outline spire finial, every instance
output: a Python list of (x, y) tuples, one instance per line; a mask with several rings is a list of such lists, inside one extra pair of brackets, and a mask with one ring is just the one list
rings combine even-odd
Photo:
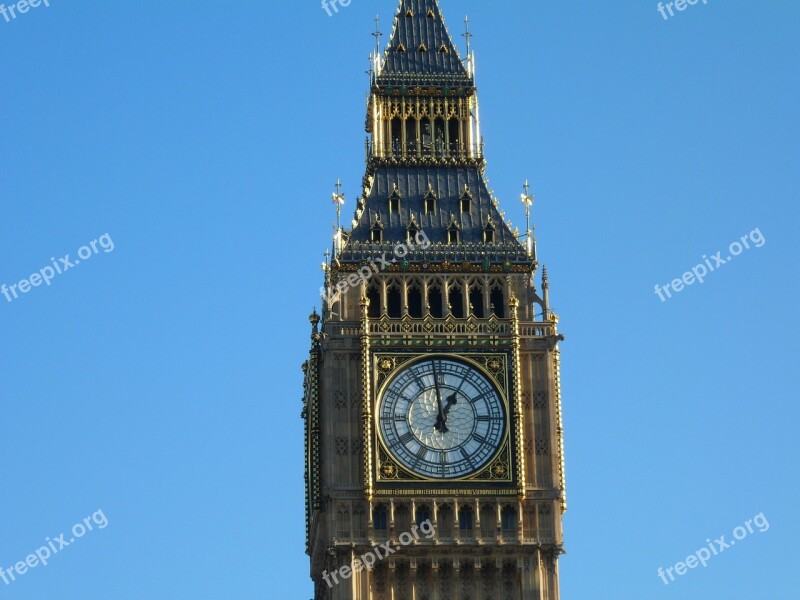
[(471, 44), (471, 39), (474, 35), (469, 32), (469, 18), (467, 14), (464, 21), (465, 25), (465, 33), (461, 35), (466, 38), (466, 51), (467, 57), (469, 57)]
[(335, 224), (333, 254), (334, 258), (337, 256), (341, 249), (342, 234), (341, 223), (341, 208), (345, 201), (345, 195), (341, 193), (342, 184), (338, 177), (335, 186), (337, 191), (332, 194), (332, 201), (336, 206), (336, 222)]
[(526, 215), (526, 248), (529, 255), (532, 255), (533, 249), (531, 238), (530, 216), (531, 208), (535, 200), (534, 195), (530, 193), (530, 188), (528, 180), (526, 180), (523, 185), (524, 194), (523, 192), (520, 197), (522, 203), (525, 207)]
[(375, 37), (376, 45), (376, 56), (380, 55), (380, 39), (383, 35), (379, 28), (380, 16), (376, 14), (375, 21), (375, 31), (371, 35)]
[(340, 227), (341, 208), (345, 201), (345, 195), (341, 193), (342, 184), (338, 177), (335, 185), (336, 191), (332, 195), (332, 202), (336, 205), (337, 219), (336, 226), (338, 230)]

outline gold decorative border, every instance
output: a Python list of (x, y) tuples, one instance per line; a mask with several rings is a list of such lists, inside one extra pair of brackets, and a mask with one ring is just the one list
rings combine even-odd
[(403, 484), (424, 482), (448, 485), (464, 483), (493, 485), (514, 483), (513, 455), (511, 443), (511, 430), (514, 412), (508, 401), (510, 391), (509, 356), (504, 353), (465, 353), (461, 354), (447, 353), (430, 353), (408, 354), (374, 352), (372, 366), (374, 375), (375, 401), (375, 415), (379, 414), (378, 406), (387, 385), (400, 368), (422, 360), (429, 359), (433, 356), (464, 361), (478, 370), (490, 380), (498, 389), (506, 414), (505, 429), (500, 447), (487, 464), (477, 472), (467, 476), (458, 478), (439, 479), (421, 476), (413, 473), (401, 466), (388, 449), (382, 438), (379, 425), (374, 423), (375, 461), (374, 482), (379, 485)]

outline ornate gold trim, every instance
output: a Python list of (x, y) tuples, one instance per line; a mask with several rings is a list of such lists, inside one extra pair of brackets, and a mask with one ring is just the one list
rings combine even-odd
[[(389, 484), (423, 482), (435, 482), (445, 484), (469, 483), (480, 484), (514, 483), (514, 479), (511, 467), (513, 456), (510, 442), (511, 422), (513, 415), (508, 400), (509, 387), (508, 366), (508, 355), (504, 353), (478, 354), (429, 353), (421, 354), (387, 354), (376, 352), (372, 356), (376, 390), (375, 400), (376, 412), (371, 421), (375, 431), (372, 436), (377, 450), (374, 475), (376, 484)], [(379, 425), (376, 421), (379, 412), (378, 408), (386, 388), (400, 368), (405, 368), (416, 362), (429, 360), (432, 356), (455, 359), (469, 364), (484, 375), (497, 389), (506, 414), (506, 421), (502, 440), (497, 451), (484, 466), (477, 471), (465, 477), (442, 479), (422, 476), (411, 472), (402, 466), (389, 450), (382, 436)]]
[(368, 500), (372, 499), (373, 495), (372, 466), (373, 462), (371, 441), (372, 437), (372, 419), (370, 345), (369, 328), (369, 316), (368, 309), (370, 301), (366, 296), (365, 289), (359, 303), (361, 310), (361, 342), (362, 376), (361, 384), (362, 390), (362, 424), (364, 444), (364, 480), (365, 494)]
[(512, 331), (512, 387), (514, 414), (514, 422), (517, 446), (516, 451), (516, 461), (519, 497), (524, 498), (526, 493), (526, 477), (524, 451), (524, 428), (521, 392), (521, 371), (519, 317), (518, 313), (519, 301), (512, 293), (508, 304), (511, 315)]

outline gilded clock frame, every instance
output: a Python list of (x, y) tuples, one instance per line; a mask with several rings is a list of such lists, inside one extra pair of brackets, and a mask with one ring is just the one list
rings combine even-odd
[[(468, 486), (491, 487), (498, 493), (497, 485), (513, 488), (515, 481), (514, 440), (514, 411), (508, 400), (513, 396), (511, 370), (513, 366), (512, 357), (506, 352), (447, 352), (425, 353), (373, 352), (371, 359), (371, 369), (376, 392), (372, 401), (375, 408), (372, 424), (372, 434), (375, 451), (374, 471), (372, 477), (375, 484), (375, 493), (380, 495), (382, 491), (397, 494), (396, 486), (407, 486), (411, 484), (431, 484), (456, 488), (464, 487), (464, 492), (474, 492)], [(458, 478), (439, 478), (423, 476), (412, 472), (398, 463), (384, 442), (379, 423), (379, 406), (386, 388), (401, 369), (431, 358), (453, 359), (464, 362), (485, 376), (498, 391), (505, 415), (503, 436), (499, 447), (485, 465), (475, 472)]]

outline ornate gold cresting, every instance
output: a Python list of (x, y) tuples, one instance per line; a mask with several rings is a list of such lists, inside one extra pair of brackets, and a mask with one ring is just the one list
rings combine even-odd
[(312, 328), (311, 340), (312, 344), (307, 370), (309, 403), (309, 425), (311, 445), (311, 460), (310, 471), (312, 499), (312, 505), (315, 512), (321, 510), (320, 455), (320, 431), (319, 396), (319, 360), (321, 351), (320, 344), (320, 335), (318, 329), (320, 317), (314, 310), (309, 318)]
[(512, 384), (514, 423), (516, 438), (516, 460), (519, 496), (524, 499), (526, 492), (526, 479), (524, 453), (524, 434), (521, 385), (520, 333), (519, 328), (519, 318), (518, 313), (519, 301), (512, 292), (508, 304), (511, 318), (512, 338), (511, 346), (512, 356)]
[(366, 295), (366, 290), (364, 286), (359, 304), (361, 311), (361, 353), (362, 371), (361, 376), (362, 398), (362, 429), (364, 453), (364, 483), (366, 500), (371, 501), (373, 497), (373, 480), (372, 467), (373, 463), (372, 450), (372, 419), (370, 346), (369, 325), (369, 307), (370, 301)]
[(560, 351), (556, 342), (564, 337), (557, 334), (558, 317), (552, 312), (549, 319), (553, 324), (554, 334), (556, 341), (552, 354), (553, 358), (553, 377), (555, 397), (556, 413), (556, 430), (558, 442), (558, 454), (559, 483), (561, 490), (561, 494), (560, 501), (562, 514), (567, 511), (565, 467), (564, 444), (564, 436), (562, 410), (560, 378)]

